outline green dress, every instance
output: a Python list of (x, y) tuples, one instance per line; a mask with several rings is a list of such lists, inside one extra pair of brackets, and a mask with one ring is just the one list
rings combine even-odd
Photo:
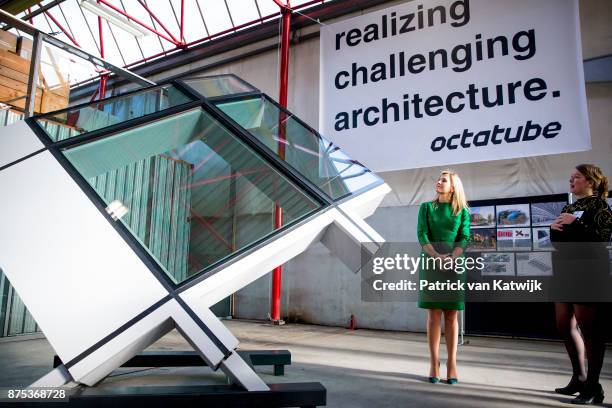
[[(417, 232), (418, 240), (421, 245), (432, 244), (438, 253), (450, 253), (454, 247), (460, 246), (465, 250), (470, 238), (470, 222), (469, 211), (465, 207), (458, 215), (452, 215), (452, 203), (440, 203), (426, 202), (421, 204), (419, 210)], [(464, 295), (462, 291), (450, 292), (431, 292), (427, 290), (419, 290), (418, 307), (429, 309), (464, 310)], [(445, 282), (449, 279), (465, 281), (466, 273), (457, 274), (452, 271), (439, 270), (422, 265), (419, 271), (419, 280), (425, 279), (430, 282), (438, 281)], [(424, 259), (430, 258), (426, 253), (421, 252)]]

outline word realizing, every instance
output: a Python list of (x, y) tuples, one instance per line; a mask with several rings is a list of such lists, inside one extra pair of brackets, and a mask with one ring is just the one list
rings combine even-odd
[(335, 88), (341, 90), (351, 86), (365, 85), (370, 82), (374, 83), (398, 77), (403, 77), (409, 74), (418, 74), (426, 70), (432, 71), (441, 68), (448, 68), (450, 63), (454, 72), (464, 72), (470, 69), (475, 61), (495, 58), (499, 55), (506, 56), (510, 54), (510, 45), (513, 52), (513, 58), (520, 61), (532, 58), (536, 52), (535, 30), (531, 30), (517, 32), (510, 40), (504, 35), (486, 39), (483, 43), (482, 34), (476, 34), (474, 44), (470, 43), (456, 45), (449, 52), (445, 49), (438, 49), (425, 54), (417, 53), (407, 57), (404, 51), (390, 54), (387, 61), (376, 62), (369, 67), (361, 66), (353, 62), (350, 70), (343, 70), (338, 72), (335, 77), (334, 84)]
[[(363, 29), (355, 28), (345, 31), (336, 34), (335, 50), (339, 51), (344, 44), (349, 47), (353, 47), (358, 45), (363, 42), (368, 43), (390, 36), (405, 34), (433, 26), (437, 24), (446, 24), (447, 18), (447, 9), (443, 6), (438, 6), (424, 10), (423, 5), (417, 5), (417, 11), (398, 16), (396, 12), (392, 12), (390, 15), (384, 14), (381, 19), (380, 25), (377, 23), (368, 24)], [(470, 19), (470, 15), (469, 0), (458, 0), (449, 5), (448, 10), (448, 16), (452, 19), (451, 26), (456, 27), (460, 27), (466, 25)], [(425, 14), (427, 14), (427, 20), (425, 20)]]
[[(408, 120), (412, 117), (417, 118), (438, 116), (444, 112), (453, 113), (459, 113), (465, 109), (476, 110), (483, 108), (491, 108), (508, 104), (516, 104), (518, 96), (522, 96), (529, 101), (538, 101), (546, 97), (548, 88), (545, 80), (541, 78), (532, 78), (525, 82), (519, 81), (496, 85), (493, 89), (487, 86), (479, 88), (474, 84), (469, 84), (466, 91), (454, 91), (443, 97), (435, 95), (424, 98), (418, 93), (412, 95), (404, 93), (402, 103), (389, 102), (388, 98), (383, 98), (380, 105), (354, 109), (350, 112), (340, 112), (336, 114), (334, 128), (338, 132), (361, 126), (359, 125), (373, 126), (379, 123), (397, 122), (401, 120)], [(560, 94), (559, 90), (551, 92), (553, 98), (558, 98)]]

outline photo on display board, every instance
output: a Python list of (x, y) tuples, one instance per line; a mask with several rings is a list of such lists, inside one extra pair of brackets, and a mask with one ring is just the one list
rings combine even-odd
[(516, 253), (516, 260), (517, 276), (553, 276), (552, 263), (552, 259), (551, 252), (530, 252), (526, 253)]
[(515, 276), (515, 253), (506, 253), (492, 252), (490, 253), (484, 253), (481, 255), (484, 263), (484, 267), (482, 270), (482, 276)]
[(547, 226), (551, 225), (556, 218), (560, 215), (562, 208), (568, 203), (560, 201), (560, 202), (531, 203), (531, 212), (532, 226)]
[(499, 227), (525, 227), (530, 226), (530, 211), (529, 204), (518, 204), (516, 205), (508, 205), (496, 206), (497, 211), (496, 215), (497, 225)]
[(479, 206), (477, 207), (470, 207), (470, 228), (490, 228), (496, 226), (495, 217), (495, 206)]
[(542, 227), (540, 228), (533, 228), (532, 232), (533, 238), (533, 250), (547, 250), (545, 251), (555, 250), (550, 239), (550, 227)]
[(467, 248), (467, 251), (496, 251), (496, 231), (494, 228), (482, 229), (478, 229), (470, 230), (470, 241)]
[(532, 248), (531, 228), (504, 228), (497, 230), (497, 247), (499, 251), (530, 251)]

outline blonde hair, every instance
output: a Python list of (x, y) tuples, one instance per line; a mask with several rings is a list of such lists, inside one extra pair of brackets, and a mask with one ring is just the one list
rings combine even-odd
[[(468, 209), (467, 201), (462, 182), (458, 174), (451, 170), (443, 170), (439, 175), (447, 175), (449, 178), (452, 186), (454, 190), (451, 194), (451, 201), (452, 211), (453, 215), (457, 215), (464, 209)], [(435, 206), (439, 203), (439, 195), (432, 201)]]
[(593, 190), (594, 194), (603, 199), (607, 199), (609, 185), (608, 178), (604, 175), (602, 170), (598, 167), (592, 164), (581, 164), (575, 167), (585, 178), (593, 184)]

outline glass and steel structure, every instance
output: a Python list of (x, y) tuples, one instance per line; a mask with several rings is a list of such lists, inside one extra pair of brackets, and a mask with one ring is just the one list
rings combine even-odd
[[(152, 259), (171, 285), (177, 287), (208, 273), (221, 263), (249, 250), (285, 229), (324, 209), (381, 184), (381, 180), (358, 162), (347, 157), (340, 149), (257, 89), (234, 75), (222, 75), (213, 77), (191, 76), (99, 101), (84, 104), (27, 119), (44, 144), (94, 202), (106, 211), (126, 238)], [(274, 217), (275, 204), (283, 210), (283, 227), (275, 227)]]
[[(72, 381), (94, 387), (122, 363), (176, 328), (212, 369), (223, 371), (231, 382), (249, 391), (272, 391), (237, 352), (239, 341), (212, 312), (212, 307), (320, 241), (350, 270), (358, 272), (363, 255), (376, 253), (384, 239), (362, 219), (372, 214), (389, 190), (383, 181), (257, 89), (232, 75), (177, 79), (114, 97), (32, 117), (3, 129), (0, 141), (0, 188), (7, 193), (0, 204), (0, 239), (5, 245), (1, 267), (31, 314), (4, 323), (3, 333), (42, 329), (63, 363), (33, 383), (33, 387), (58, 387)], [(3, 287), (0, 281), (1, 302), (10, 297)], [(22, 307), (11, 298), (17, 311)]]

